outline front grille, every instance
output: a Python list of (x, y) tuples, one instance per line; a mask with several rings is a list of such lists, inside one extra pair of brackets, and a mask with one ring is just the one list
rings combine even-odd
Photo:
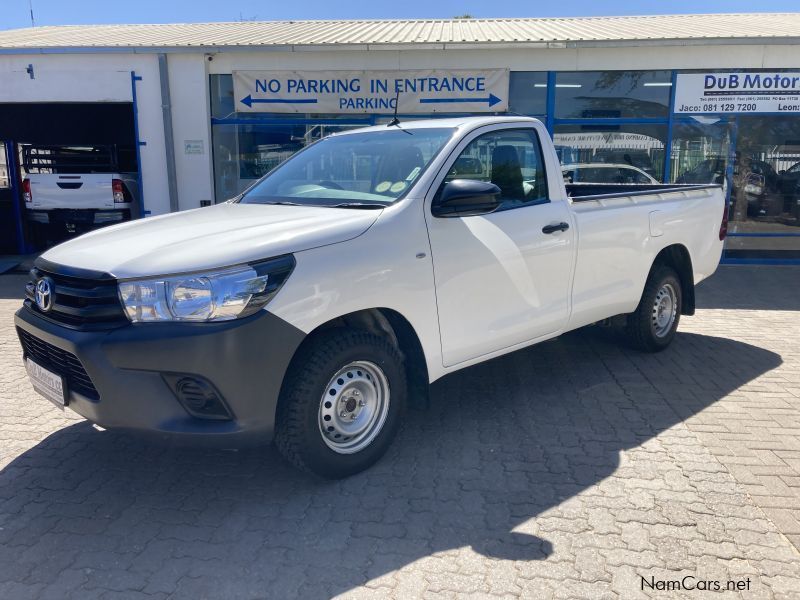
[[(30, 272), (30, 280), (26, 288), (27, 299), (24, 303), (29, 309), (46, 318), (71, 327), (114, 326), (122, 325), (128, 322), (119, 299), (116, 280), (112, 277), (98, 272), (96, 277), (85, 277), (81, 275), (66, 274), (54, 268), (34, 267)], [(49, 311), (42, 311), (36, 303), (35, 296), (35, 285), (44, 278), (48, 278), (52, 289), (52, 305)]]
[(64, 377), (66, 381), (68, 390), (73, 391), (94, 400), (99, 400), (99, 395), (91, 379), (78, 358), (73, 354), (57, 347), (36, 337), (23, 329), (17, 328), (18, 333), (25, 355), (42, 366)]

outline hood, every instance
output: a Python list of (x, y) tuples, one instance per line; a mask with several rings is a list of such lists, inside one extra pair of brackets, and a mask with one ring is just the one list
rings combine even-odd
[(57, 264), (109, 273), (118, 278), (132, 278), (211, 269), (258, 260), (346, 241), (362, 234), (374, 223), (382, 211), (339, 208), (245, 204), (221, 204), (215, 206), (143, 219), (97, 230), (56, 246), (43, 254), (42, 258)]

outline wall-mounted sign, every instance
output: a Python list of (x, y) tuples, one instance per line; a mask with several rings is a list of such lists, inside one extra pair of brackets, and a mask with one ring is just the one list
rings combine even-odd
[(200, 155), (204, 154), (204, 147), (203, 140), (184, 140), (184, 149), (186, 155), (190, 155), (195, 154)]
[(728, 113), (800, 113), (800, 72), (750, 72), (677, 74), (674, 113), (679, 114)]
[(358, 71), (294, 71), (276, 72), (254, 71), (234, 71), (233, 76), (236, 111), (243, 112), (310, 113), (345, 114), (382, 113), (390, 114), (395, 112), (395, 102), (399, 114), (446, 112), (503, 112), (508, 108), (509, 73), (507, 69), (479, 69), (473, 70)]

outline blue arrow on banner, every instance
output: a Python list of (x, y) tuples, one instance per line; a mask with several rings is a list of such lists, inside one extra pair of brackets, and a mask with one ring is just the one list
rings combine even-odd
[(503, 100), (490, 93), (488, 97), (456, 98), (422, 98), (418, 101), (425, 104), (432, 103), (477, 103), (486, 102), (490, 108)]
[(242, 103), (249, 107), (256, 103), (302, 104), (315, 104), (319, 101), (316, 99), (270, 99), (252, 98), (250, 94), (241, 100)]

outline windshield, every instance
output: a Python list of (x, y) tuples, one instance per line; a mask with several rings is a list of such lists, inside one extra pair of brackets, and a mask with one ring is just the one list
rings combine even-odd
[(453, 128), (424, 128), (409, 130), (392, 128), (384, 131), (373, 131), (328, 137), (306, 148), (279, 166), (247, 192), (240, 201), (244, 203), (257, 204), (283, 203), (320, 206), (359, 205), (386, 206), (403, 196), (410, 188), (453, 134)]

